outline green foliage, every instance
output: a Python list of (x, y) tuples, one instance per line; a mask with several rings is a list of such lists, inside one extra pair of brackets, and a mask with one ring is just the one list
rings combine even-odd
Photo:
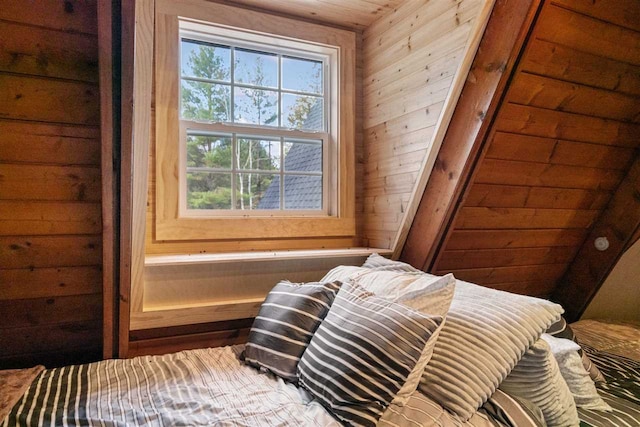
[[(182, 93), (182, 117), (190, 119), (229, 122), (231, 115), (230, 89), (226, 86), (203, 82), (187, 80), (183, 80)], [(201, 46), (190, 54), (189, 63), (195, 77), (217, 80), (223, 80), (228, 79), (228, 72), (224, 66), (222, 57), (216, 54), (216, 47)]]
[[(221, 170), (220, 172), (202, 172), (190, 171), (187, 175), (187, 206), (191, 209), (232, 209), (232, 199), (231, 170), (233, 161), (237, 170), (260, 170), (266, 173), (244, 173), (236, 177), (236, 192), (237, 209), (255, 209), (259, 207), (259, 202), (280, 168), (279, 154), (273, 159), (264, 145), (257, 139), (238, 139), (236, 146), (236, 157), (233, 159), (233, 146), (231, 137), (195, 135), (189, 135), (187, 139), (187, 168), (211, 168)], [(231, 122), (231, 100), (229, 86), (182, 79), (182, 116), (187, 119), (227, 122)], [(278, 116), (277, 97), (275, 103), (266, 91), (255, 89), (242, 89), (248, 101), (234, 107), (236, 118), (241, 116), (251, 123), (267, 125), (277, 124)], [(194, 76), (206, 79), (228, 81), (229, 74), (221, 55), (216, 55), (216, 47), (205, 45), (193, 50), (187, 60)], [(310, 97), (300, 97), (294, 110), (287, 119), (291, 127), (301, 128), (316, 98)], [(254, 85), (265, 85), (265, 77), (262, 58), (258, 57), (251, 71)]]

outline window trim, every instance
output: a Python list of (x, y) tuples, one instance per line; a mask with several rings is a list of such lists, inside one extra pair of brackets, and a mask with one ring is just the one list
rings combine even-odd
[[(353, 32), (312, 24), (301, 25), (296, 20), (199, 0), (157, 0), (156, 5), (155, 105), (156, 111), (155, 207), (153, 230), (155, 240), (168, 241), (238, 239), (301, 238), (355, 235), (355, 36)], [(330, 145), (336, 160), (335, 171), (327, 178), (329, 186), (336, 189), (331, 215), (318, 216), (316, 211), (311, 215), (295, 211), (285, 216), (282, 211), (270, 211), (271, 215), (263, 216), (251, 215), (194, 217), (181, 215), (180, 208), (179, 173), (181, 150), (179, 104), (175, 106), (175, 100), (179, 100), (179, 55), (180, 34), (179, 19), (206, 25), (213, 23), (220, 26), (240, 28), (256, 35), (277, 35), (273, 40), (292, 42), (302, 40), (321, 46), (337, 48), (339, 68), (331, 85), (340, 94), (331, 101), (330, 111), (335, 115), (327, 132), (335, 139)], [(267, 128), (260, 128), (261, 133)]]

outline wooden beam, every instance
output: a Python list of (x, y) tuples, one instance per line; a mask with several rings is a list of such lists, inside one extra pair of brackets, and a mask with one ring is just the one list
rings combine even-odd
[(154, 0), (138, 0), (122, 2), (122, 132), (121, 199), (120, 272), (119, 343), (118, 356), (127, 358), (129, 341), (130, 311), (142, 303), (141, 296), (143, 285), (145, 231), (146, 223), (145, 218), (147, 194), (149, 145), (151, 125), (151, 105), (153, 61)]
[(117, 339), (115, 324), (117, 324), (115, 310), (116, 304), (115, 297), (116, 281), (114, 255), (114, 245), (116, 238), (114, 226), (114, 219), (116, 212), (114, 208), (114, 195), (116, 194), (114, 184), (113, 95), (113, 37), (112, 0), (99, 0), (97, 5), (98, 25), (98, 35), (100, 98), (101, 134), (101, 170), (102, 230), (103, 247), (102, 256), (103, 273), (102, 277), (103, 301), (103, 358), (114, 358)]
[(540, 0), (528, 0), (516, 2), (497, 1), (494, 8), (451, 121), (415, 216), (400, 258), (404, 261), (426, 270), (431, 264), (456, 210), (456, 205), (468, 181), (506, 87), (519, 54), (526, 40), (540, 5)]
[[(579, 251), (553, 295), (553, 299), (562, 304), (566, 311), (565, 316), (569, 322), (578, 320), (610, 272), (631, 242), (638, 236), (640, 225), (640, 155), (636, 155), (634, 162), (606, 208), (594, 225)], [(606, 237), (609, 242), (609, 248), (604, 251), (598, 251), (593, 244), (597, 237)]]

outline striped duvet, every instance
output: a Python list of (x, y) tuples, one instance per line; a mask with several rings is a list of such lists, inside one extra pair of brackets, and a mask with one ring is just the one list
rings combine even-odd
[[(193, 350), (162, 356), (150, 356), (124, 360), (113, 360), (83, 365), (46, 370), (36, 378), (24, 396), (19, 400), (1, 426), (172, 426), (176, 425), (193, 426), (340, 426), (338, 422), (304, 391), (273, 376), (243, 364), (238, 358), (243, 346)], [(535, 426), (529, 419), (526, 424), (515, 420), (525, 420), (529, 418), (520, 407), (504, 395), (492, 398), (468, 423), (460, 424), (440, 406), (417, 391), (404, 408), (391, 404), (379, 426), (462, 426), (466, 427)]]

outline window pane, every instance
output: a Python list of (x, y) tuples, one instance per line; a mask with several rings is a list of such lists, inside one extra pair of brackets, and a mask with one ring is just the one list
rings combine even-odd
[[(265, 209), (279, 209), (279, 197), (280, 190), (279, 179), (279, 175), (251, 173), (239, 173), (236, 177), (236, 189), (237, 195), (236, 208), (242, 210)], [(266, 198), (263, 205), (262, 198)], [(277, 207), (270, 207), (275, 204)]]
[(283, 121), (282, 126), (288, 128), (309, 130), (324, 131), (324, 105), (323, 98), (320, 97), (295, 95), (286, 93), (282, 95), (283, 109)]
[(283, 57), (282, 62), (283, 84), (283, 89), (319, 94), (323, 94), (323, 62), (302, 59), (298, 59)]
[(323, 196), (322, 185), (322, 176), (317, 176), (284, 175), (284, 208), (287, 210), (318, 210), (322, 209), (322, 200)]
[(204, 78), (214, 80), (230, 81), (231, 48), (225, 47), (217, 46), (200, 42), (182, 40), (181, 45), (181, 72), (182, 76)]
[(235, 103), (234, 110), (236, 123), (278, 126), (278, 92), (235, 87)]
[(319, 141), (306, 143), (289, 141), (285, 141), (284, 150), (284, 170), (287, 171), (312, 172), (322, 172), (322, 143)]
[(191, 172), (187, 172), (187, 209), (231, 209), (232, 203), (231, 174), (219, 173)]
[(261, 53), (240, 49), (235, 49), (235, 70), (234, 79), (235, 83), (240, 83), (266, 87), (278, 88), (278, 59), (277, 55)]
[(215, 122), (226, 122), (230, 121), (230, 112), (231, 108), (230, 99), (230, 87), (225, 85), (186, 80), (182, 79), (182, 117), (188, 119), (204, 120)]
[(280, 140), (274, 140), (251, 138), (238, 138), (236, 168), (247, 170), (256, 170), (279, 171), (280, 167)]
[(187, 134), (187, 167), (203, 167), (225, 169), (231, 169), (232, 149), (232, 137), (224, 136), (197, 135)]

